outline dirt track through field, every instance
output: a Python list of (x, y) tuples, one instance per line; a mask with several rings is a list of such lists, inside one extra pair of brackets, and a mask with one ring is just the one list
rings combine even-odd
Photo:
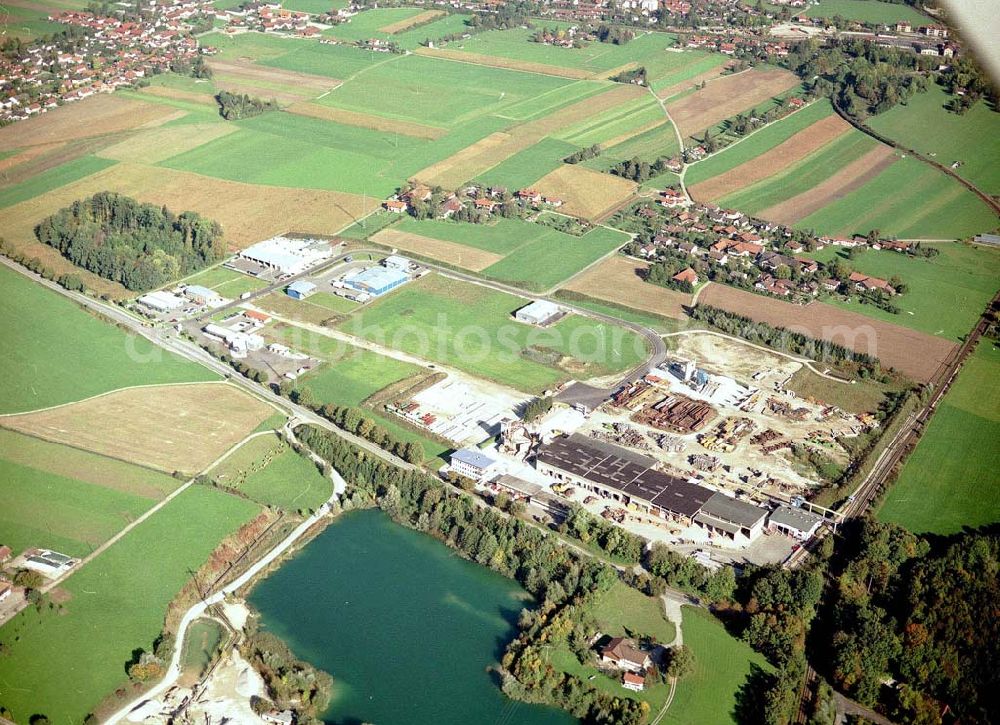
[(45, 439), (74, 446), (118, 459), (171, 472), (177, 470), (193, 473), (201, 470), (244, 437), (273, 412), (271, 406), (226, 383), (205, 383), (196, 385), (156, 386), (121, 390), (85, 401), (38, 412), (5, 418), (3, 426)]
[(698, 302), (724, 309), (773, 326), (780, 326), (814, 337), (843, 345), (856, 351), (876, 356), (886, 365), (894, 368), (912, 379), (923, 382), (930, 380), (941, 364), (957, 346), (948, 340), (882, 321), (820, 302), (798, 305), (710, 282), (700, 293)]
[(726, 119), (753, 108), (798, 84), (798, 78), (788, 71), (779, 69), (753, 70), (720, 78), (707, 84), (706, 87), (667, 105), (667, 109), (683, 135), (689, 137), (701, 133)]
[(609, 258), (572, 280), (565, 289), (641, 311), (679, 319), (685, 318), (683, 306), (690, 303), (690, 295), (645, 282), (640, 275), (648, 269), (648, 265), (616, 255)]
[(545, 137), (642, 95), (644, 91), (636, 86), (620, 84), (604, 92), (571, 104), (541, 118), (523, 123), (507, 132), (495, 132), (459, 152), (416, 173), (415, 178), (426, 184), (453, 188), (485, 172), (516, 153), (533, 145)]
[(158, 125), (184, 114), (185, 112), (159, 104), (143, 102), (116, 95), (100, 94), (89, 98), (54, 109), (44, 114), (0, 128), (0, 151), (44, 144), (63, 142)]
[(439, 260), (472, 271), (480, 271), (503, 259), (502, 255), (466, 246), (459, 243), (436, 239), (417, 234), (391, 229), (380, 230), (372, 237), (372, 241), (405, 251)]
[(765, 209), (757, 215), (761, 218), (791, 225), (819, 210), (837, 201), (862, 186), (882, 172), (896, 160), (892, 148), (880, 144), (860, 158), (845, 166), (816, 186), (772, 207)]
[(448, 133), (447, 129), (357, 112), (309, 102), (300, 102), (290, 106), (285, 110), (291, 113), (384, 132), (397, 133), (413, 137), (433, 140), (441, 137)]
[(759, 156), (715, 177), (689, 187), (688, 192), (697, 200), (715, 200), (764, 180), (790, 167), (807, 156), (851, 129), (851, 125), (836, 115), (831, 115), (811, 125)]
[(379, 28), (379, 31), (390, 34), (394, 34), (402, 32), (420, 24), (427, 23), (439, 17), (446, 15), (445, 11), (437, 10), (427, 10), (413, 16)]

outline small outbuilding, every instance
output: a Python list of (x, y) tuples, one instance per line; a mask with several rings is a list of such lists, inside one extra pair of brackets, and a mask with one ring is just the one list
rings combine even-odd
[(553, 303), (543, 300), (536, 300), (515, 312), (515, 319), (520, 322), (539, 326), (547, 324), (557, 317), (562, 313), (562, 309)]
[(644, 678), (640, 675), (629, 672), (624, 672), (622, 680), (622, 684), (624, 688), (635, 692), (640, 692), (644, 690)]

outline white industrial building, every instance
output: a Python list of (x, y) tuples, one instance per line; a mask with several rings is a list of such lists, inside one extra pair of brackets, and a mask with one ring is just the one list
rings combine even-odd
[(203, 328), (203, 332), (209, 337), (223, 342), (229, 347), (235, 357), (245, 357), (248, 352), (262, 349), (265, 343), (264, 338), (259, 335), (223, 327), (214, 323), (210, 323)]
[(480, 451), (471, 447), (453, 452), (450, 457), (450, 469), (461, 476), (478, 481), (488, 478), (497, 472), (498, 462)]
[(404, 272), (408, 272), (410, 268), (411, 264), (410, 260), (405, 257), (397, 255), (390, 255), (383, 260), (382, 265), (388, 268)]
[(74, 566), (78, 562), (75, 558), (53, 551), (45, 549), (25, 552), (25, 556), (23, 566), (30, 570), (36, 571), (50, 578), (56, 578)]
[(543, 300), (537, 300), (520, 309), (515, 312), (515, 319), (523, 323), (537, 325), (544, 325), (551, 321), (562, 313), (562, 309), (558, 306), (550, 302)]
[(174, 294), (164, 291), (155, 291), (142, 295), (137, 299), (138, 303), (148, 308), (158, 312), (169, 312), (181, 308), (186, 303), (183, 299)]
[(823, 523), (823, 517), (800, 508), (795, 508), (781, 504), (769, 517), (769, 528), (773, 530), (803, 541), (812, 537)]
[(258, 243), (239, 252), (237, 257), (250, 261), (268, 269), (275, 270), (283, 274), (292, 275), (301, 273), (329, 258), (334, 254), (329, 242), (312, 239), (292, 239), (279, 236)]

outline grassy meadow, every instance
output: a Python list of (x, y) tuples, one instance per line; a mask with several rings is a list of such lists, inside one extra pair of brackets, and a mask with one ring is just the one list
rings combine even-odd
[(323, 476), (311, 461), (292, 450), (284, 440), (275, 433), (255, 437), (245, 443), (209, 473), (220, 485), (233, 490), (259, 503), (287, 511), (314, 510), (329, 498), (332, 492), (332, 482)]
[[(867, 251), (853, 260), (844, 260), (854, 269), (866, 274), (887, 279), (895, 275), (901, 278), (909, 287), (906, 293), (895, 297), (893, 303), (901, 309), (901, 314), (892, 314), (869, 305), (831, 300), (832, 304), (890, 322), (957, 341), (964, 339), (1000, 286), (1000, 254), (997, 250), (953, 243), (940, 243), (932, 246), (941, 253), (932, 258), (914, 257), (891, 251)], [(829, 247), (811, 256), (826, 261), (843, 255), (836, 247)]]
[(6, 320), (0, 335), (0, 344), (7, 352), (3, 355), (0, 413), (22, 412), (74, 401), (127, 386), (215, 380), (216, 376), (201, 366), (164, 351), (143, 338), (130, 335), (94, 317), (63, 297), (38, 285), (15, 271), (0, 266), (0, 284), (5, 292), (0, 298), (0, 311)]
[(190, 571), (201, 566), (218, 543), (259, 512), (259, 505), (212, 488), (196, 486), (185, 491), (61, 585), (60, 608), (27, 609), (0, 628), (0, 638), (8, 648), (0, 662), (0, 682), (4, 683), (2, 703), (17, 721), (25, 721), (34, 714), (44, 714), (53, 722), (80, 722), (107, 695), (127, 682), (125, 667), (136, 648), (150, 650), (163, 625), (167, 604), (189, 580)]
[(1000, 454), (996, 445), (1000, 437), (1000, 388), (996, 383), (1000, 374), (1000, 348), (988, 340), (983, 340), (965, 364), (953, 386), (939, 405), (916, 448), (907, 461), (877, 514), (879, 520), (899, 524), (916, 533), (950, 534), (1000, 521)]
[(28, 200), (91, 175), (111, 166), (118, 162), (89, 155), (84, 155), (36, 175), (22, 183), (0, 187), (0, 209)]
[(967, 179), (989, 194), (1000, 194), (1000, 145), (988, 141), (1000, 137), (1000, 114), (988, 107), (986, 101), (981, 101), (962, 116), (944, 109), (950, 97), (940, 86), (932, 85), (926, 93), (918, 93), (906, 102), (867, 120), (867, 124), (877, 132), (921, 153), (934, 157), (939, 163), (950, 165), (957, 161), (961, 165), (954, 171), (960, 176)]
[(587, 377), (624, 371), (639, 363), (645, 354), (644, 342), (628, 330), (594, 322), (578, 316), (570, 316), (548, 329), (533, 328), (513, 320), (513, 313), (528, 302), (514, 296), (433, 275), (404, 286), (368, 306), (338, 326), (341, 330), (501, 383), (526, 392), (538, 392), (570, 377)]

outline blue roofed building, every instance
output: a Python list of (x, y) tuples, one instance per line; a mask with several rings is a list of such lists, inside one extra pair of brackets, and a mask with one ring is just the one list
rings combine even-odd
[(450, 469), (460, 475), (478, 481), (484, 480), (497, 472), (498, 462), (489, 456), (474, 448), (467, 448), (453, 452), (450, 457)]
[(372, 296), (379, 296), (409, 281), (410, 277), (404, 272), (398, 269), (381, 267), (371, 267), (344, 280), (344, 286), (366, 293)]
[(299, 280), (289, 285), (286, 291), (288, 296), (298, 300), (304, 299), (316, 291), (316, 285), (310, 282), (303, 280)]

